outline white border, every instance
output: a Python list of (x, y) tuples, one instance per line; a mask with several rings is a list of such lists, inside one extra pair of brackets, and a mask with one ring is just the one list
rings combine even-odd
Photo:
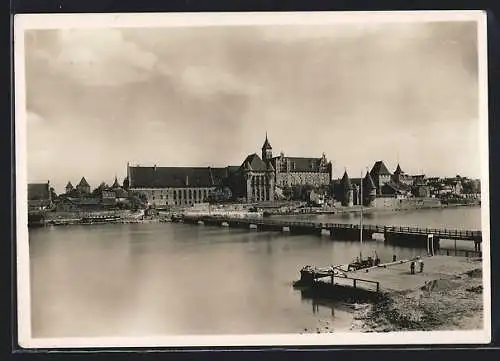
[[(217, 346), (290, 346), (313, 345), (366, 345), (389, 344), (399, 345), (422, 344), (472, 344), (489, 343), (491, 339), (491, 324), (489, 202), (488, 119), (487, 86), (486, 13), (482, 11), (424, 11), (420, 12), (358, 12), (256, 13), (197, 13), (105, 14), (84, 14), (16, 15), (14, 19), (15, 85), (16, 186), (17, 215), (18, 328), (19, 346), (27, 348), (133, 347), (173, 347), (196, 346), (204, 347)], [(136, 27), (159, 27), (269, 25), (290, 25), (355, 23), (422, 22), (428, 21), (474, 21), (478, 23), (478, 62), (479, 66), (480, 132), (482, 179), (482, 224), (483, 240), (484, 330), (472, 331), (401, 332), (387, 333), (355, 333), (351, 332), (328, 334), (281, 335), (253, 335), (187, 336), (131, 338), (83, 338), (35, 339), (31, 337), (29, 258), (27, 221), (26, 112), (24, 54), (24, 30), (33, 29)]]

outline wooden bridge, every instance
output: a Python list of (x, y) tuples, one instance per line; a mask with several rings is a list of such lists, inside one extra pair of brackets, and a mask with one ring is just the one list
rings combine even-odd
[[(255, 229), (262, 231), (289, 232), (292, 234), (320, 234), (329, 233), (331, 238), (341, 240), (358, 240), (360, 236), (360, 224), (331, 223), (280, 219), (255, 217), (243, 218), (235, 218), (216, 216), (183, 216), (177, 220), (190, 224), (201, 224), (236, 228)], [(432, 228), (391, 226), (381, 225), (367, 225), (362, 226), (363, 240), (371, 240), (374, 234), (378, 234), (383, 235), (385, 241), (390, 243), (402, 245), (408, 244), (412, 246), (419, 245), (424, 247), (428, 247), (428, 236), (432, 235), (434, 242), (434, 247), (439, 250), (439, 240), (442, 239), (466, 241), (474, 242), (476, 252), (480, 250), (480, 245), (482, 242), (482, 232), (477, 230), (438, 229)]]

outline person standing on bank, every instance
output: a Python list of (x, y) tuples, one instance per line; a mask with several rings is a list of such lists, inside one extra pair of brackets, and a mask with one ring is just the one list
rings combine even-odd
[(410, 270), (411, 274), (414, 274), (415, 272), (415, 263), (413, 260), (410, 264)]
[(419, 265), (419, 272), (422, 273), (423, 271), (424, 265), (424, 261), (423, 263), (422, 259), (419, 259), (418, 263)]

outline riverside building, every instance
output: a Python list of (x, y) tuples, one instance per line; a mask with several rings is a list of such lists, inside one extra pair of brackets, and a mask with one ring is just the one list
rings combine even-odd
[(332, 165), (324, 154), (318, 158), (286, 157), (282, 152), (279, 156), (273, 157), (272, 147), (266, 134), (265, 140), (261, 150), (261, 157), (256, 153), (248, 155), (239, 166), (229, 166), (221, 168), (201, 167), (148, 167), (127, 165), (127, 183), (130, 190), (144, 194), (152, 206), (160, 206), (191, 205), (205, 202), (210, 196), (220, 192), (225, 193), (225, 197), (249, 203), (272, 201), (276, 199), (277, 188), (290, 187), (298, 185), (308, 185), (317, 187), (330, 185), (332, 173)]

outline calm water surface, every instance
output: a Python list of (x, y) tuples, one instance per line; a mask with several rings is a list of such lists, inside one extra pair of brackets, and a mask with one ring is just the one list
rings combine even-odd
[[(295, 333), (314, 328), (319, 320), (331, 319), (335, 331), (348, 329), (352, 320), (352, 312), (345, 305), (321, 301), (321, 305), (315, 307), (311, 299), (302, 299), (300, 292), (293, 289), (290, 284), (298, 278), (299, 268), (305, 264), (326, 265), (348, 262), (359, 254), (362, 248), (366, 254), (376, 250), (382, 261), (389, 260), (393, 254), (403, 257), (421, 254), (422, 250), (389, 246), (375, 241), (361, 244), (357, 242), (333, 241), (327, 236), (293, 236), (269, 232), (260, 232), (211, 227), (163, 223), (150, 224), (78, 226), (37, 229), (30, 230), (30, 242), (32, 321), (33, 337), (85, 337), (202, 334)], [(480, 229), (480, 208), (458, 208), (383, 214), (364, 217), (367, 223), (437, 227)], [(318, 216), (317, 219), (352, 222), (357, 222), (356, 216)]]

